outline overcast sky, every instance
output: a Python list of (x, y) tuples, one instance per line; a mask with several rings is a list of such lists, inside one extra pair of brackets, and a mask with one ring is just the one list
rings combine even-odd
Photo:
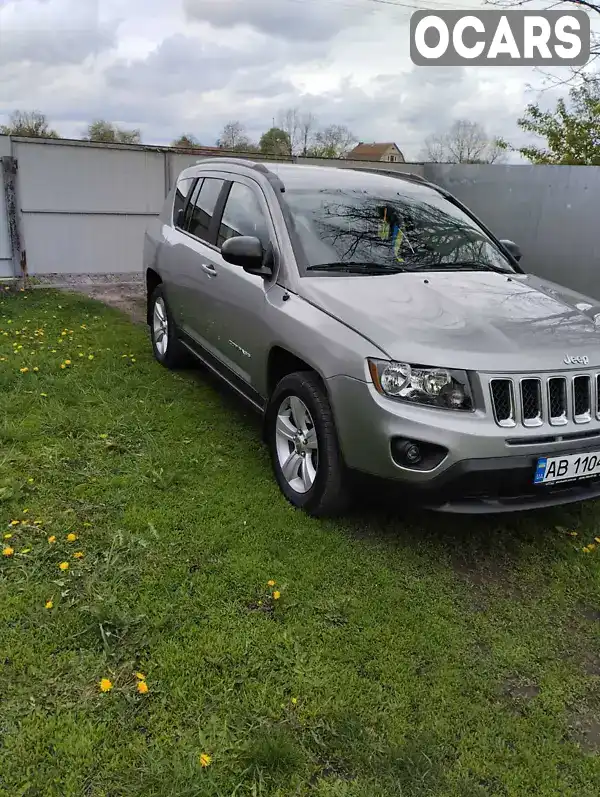
[(257, 139), (280, 109), (296, 105), (316, 113), (321, 124), (346, 123), (360, 140), (395, 141), (409, 159), (418, 159), (424, 137), (433, 132), (445, 130), (457, 117), (481, 122), (492, 136), (500, 135), (517, 144), (524, 142), (515, 122), (529, 101), (541, 100), (544, 105), (555, 105), (557, 90), (539, 94), (543, 78), (525, 67), (448, 68), (412, 66), (409, 57), (409, 21), (413, 8), (474, 8), (483, 5), (475, 0), (401, 0), (378, 1), (374, 0), (0, 0), (0, 123), (16, 108), (43, 111), (60, 135), (80, 138), (90, 120), (98, 117), (141, 130), (144, 142), (167, 144), (183, 132), (194, 133), (203, 144), (213, 145), (225, 121), (239, 118)]

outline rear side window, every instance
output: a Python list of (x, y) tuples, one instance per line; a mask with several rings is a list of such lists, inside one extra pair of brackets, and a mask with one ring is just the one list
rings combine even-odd
[(229, 238), (237, 236), (257, 236), (266, 250), (269, 241), (268, 228), (266, 219), (258, 199), (254, 191), (244, 184), (235, 182), (232, 186), (225, 207), (221, 221), (217, 243), (219, 247)]
[(189, 233), (203, 240), (209, 241), (209, 228), (218, 198), (225, 181), (214, 178), (205, 178), (199, 191), (191, 200), (191, 207), (188, 214), (189, 218), (187, 225), (187, 229)]
[(183, 178), (178, 181), (175, 194), (173, 209), (173, 224), (178, 227), (183, 227), (183, 220), (180, 216), (180, 211), (183, 211), (188, 194), (194, 181), (194, 178)]

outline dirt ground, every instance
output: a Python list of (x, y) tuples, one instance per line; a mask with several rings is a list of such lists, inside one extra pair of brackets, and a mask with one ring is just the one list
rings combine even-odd
[(145, 286), (141, 275), (121, 274), (85, 275), (71, 274), (50, 274), (37, 277), (32, 281), (31, 288), (40, 288), (51, 287), (67, 291), (82, 293), (125, 312), (136, 322), (145, 323)]

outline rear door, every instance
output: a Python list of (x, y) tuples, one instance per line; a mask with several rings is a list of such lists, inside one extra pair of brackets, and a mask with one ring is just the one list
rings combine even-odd
[(177, 305), (177, 321), (179, 328), (204, 347), (210, 334), (209, 329), (213, 282), (217, 275), (214, 263), (219, 253), (215, 244), (217, 233), (217, 217), (220, 216), (228, 185), (222, 177), (208, 172), (196, 182), (183, 215), (177, 220), (184, 226), (173, 229), (172, 264), (172, 276)]

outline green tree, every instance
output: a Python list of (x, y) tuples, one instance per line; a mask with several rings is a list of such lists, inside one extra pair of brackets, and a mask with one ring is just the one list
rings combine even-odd
[(600, 83), (596, 77), (585, 81), (570, 90), (568, 103), (560, 98), (554, 111), (542, 111), (536, 103), (528, 105), (523, 117), (518, 120), (518, 124), (521, 129), (545, 139), (545, 146), (523, 146), (517, 150), (530, 161), (537, 164), (600, 165)]
[(193, 134), (187, 133), (186, 134), (182, 134), (179, 138), (173, 141), (171, 146), (175, 147), (184, 148), (192, 148), (201, 146), (200, 142)]
[(272, 127), (262, 135), (259, 144), (261, 154), (281, 156), (290, 155), (292, 150), (292, 144), (289, 134), (280, 128), (276, 127)]
[(109, 143), (136, 144), (141, 143), (141, 134), (138, 129), (128, 130), (124, 128), (120, 128), (114, 124), (105, 120), (97, 119), (88, 126), (87, 134), (83, 139), (91, 141)]
[(58, 133), (50, 128), (46, 116), (38, 111), (25, 111), (15, 110), (10, 117), (9, 124), (0, 126), (0, 134), (7, 135), (29, 137), (52, 138), (59, 138)]

